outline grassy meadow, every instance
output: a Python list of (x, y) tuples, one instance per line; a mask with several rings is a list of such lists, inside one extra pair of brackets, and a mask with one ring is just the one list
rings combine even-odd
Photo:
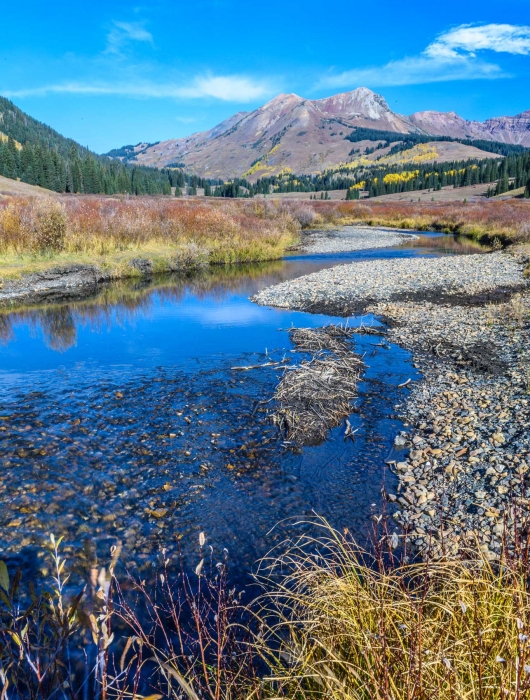
[(286, 249), (297, 241), (301, 224), (296, 214), (298, 207), (289, 204), (271, 207), (258, 203), (185, 201), (166, 198), (143, 198), (65, 197), (61, 199), (36, 198), (32, 199), (14, 198), (0, 202), (0, 276), (7, 279), (59, 265), (75, 263), (95, 264), (115, 278), (139, 275), (140, 271), (131, 263), (139, 259), (150, 261), (153, 272), (163, 272), (197, 265), (251, 262), (281, 258)]
[(462, 234), (483, 242), (522, 243), (530, 240), (530, 205), (525, 201), (502, 201), (483, 203), (428, 203), (316, 201), (284, 200), (177, 199), (148, 197), (120, 198), (93, 196), (42, 198), (11, 197), (0, 200), (0, 278), (7, 280), (49, 268), (73, 263), (94, 264), (116, 279), (142, 274), (137, 260), (148, 261), (151, 272), (183, 269), (198, 265), (254, 262), (281, 258), (288, 248), (299, 241), (301, 229), (326, 228), (348, 224), (394, 227), (415, 230), (431, 230)]

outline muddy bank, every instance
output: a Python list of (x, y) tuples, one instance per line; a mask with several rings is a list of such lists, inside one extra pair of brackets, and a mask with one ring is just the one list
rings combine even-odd
[[(119, 279), (150, 277), (157, 273), (151, 260), (139, 258), (129, 262), (129, 269), (122, 274), (106, 271), (95, 265), (72, 264), (59, 266), (24, 276), (20, 279), (4, 281), (0, 286), (0, 305), (9, 305), (14, 303), (35, 304), (81, 299), (94, 295), (103, 285)], [(166, 265), (165, 272), (179, 272), (186, 273), (197, 269), (197, 265), (187, 266), (178, 261)]]

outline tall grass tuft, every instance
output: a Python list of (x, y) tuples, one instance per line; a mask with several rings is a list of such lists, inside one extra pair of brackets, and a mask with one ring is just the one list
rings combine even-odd
[[(530, 694), (530, 599), (527, 548), (493, 566), (477, 549), (468, 559), (400, 564), (393, 555), (370, 556), (322, 521), (324, 536), (317, 539), (304, 536), (268, 563), (266, 603), (258, 616), (267, 622), (267, 635), (259, 641), (263, 656), (271, 667), (266, 694), (270, 697), (330, 698), (345, 700), (493, 700), (504, 698), (524, 699)], [(397, 545), (394, 534), (390, 539), (391, 548)]]
[(189, 573), (172, 569), (163, 552), (160, 566), (150, 577), (116, 574), (120, 547), (111, 549), (108, 569), (88, 562), (85, 585), (71, 581), (57, 542), (51, 537), (52, 580), (26, 581), (0, 561), (0, 694), (5, 700), (67, 698), (78, 700), (119, 698), (193, 700), (271, 700), (276, 698), (354, 700), (522, 700), (530, 696), (530, 597), (527, 541), (494, 564), (483, 557), (478, 548), (459, 560), (407, 562), (396, 534), (382, 533), (371, 555), (321, 520), (316, 537), (305, 534), (276, 550), (263, 562), (259, 577), (264, 588), (261, 597), (246, 605), (239, 592), (228, 583), (226, 554), (215, 558), (203, 532), (199, 536), (197, 557)]

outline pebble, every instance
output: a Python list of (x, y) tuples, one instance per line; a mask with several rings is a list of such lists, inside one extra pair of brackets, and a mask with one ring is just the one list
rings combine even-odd
[(396, 229), (377, 227), (346, 226), (333, 231), (314, 231), (304, 232), (301, 247), (304, 253), (317, 254), (336, 252), (343, 252), (396, 246), (417, 239), (417, 235), (403, 232), (402, 230)]
[[(381, 303), (372, 305), (369, 310), (390, 320), (388, 339), (410, 350), (424, 378), (411, 386), (407, 400), (401, 404), (400, 415), (409, 426), (406, 438), (411, 447), (407, 459), (393, 466), (399, 480), (397, 502), (402, 508), (394, 517), (405, 529), (412, 543), (424, 540), (415, 546), (420, 552), (438, 557), (456, 554), (477, 540), (488, 559), (496, 559), (502, 550), (504, 533), (510, 538), (530, 514), (530, 293), (523, 292), (500, 304), (468, 307), (427, 302)], [(433, 496), (431, 500), (416, 496), (414, 490), (423, 484)]]
[(300, 310), (318, 308), (339, 311), (343, 314), (353, 313), (371, 302), (390, 301), (394, 299), (422, 300), (420, 298), (457, 299), (487, 293), (497, 289), (519, 288), (526, 284), (523, 274), (523, 265), (516, 257), (502, 252), (434, 258), (379, 259), (332, 267), (264, 289), (254, 296), (252, 300), (259, 304)]
[[(374, 260), (331, 268), (265, 289), (254, 297), (256, 303), (295, 309), (334, 308), (346, 313), (362, 308), (389, 321), (388, 339), (413, 352), (413, 364), (422, 374), (422, 379), (401, 389), (408, 396), (395, 407), (409, 431), (396, 437), (396, 446), (410, 445), (409, 457), (393, 465), (399, 481), (398, 492), (387, 497), (401, 507), (393, 516), (402, 526), (419, 553), (436, 557), (453, 556), (476, 541), (489, 560), (500, 556), (505, 531), (509, 538), (530, 513), (530, 377), (530, 297), (522, 259), (506, 251), (487, 254), (433, 258)], [(488, 294), (498, 302), (488, 303)]]

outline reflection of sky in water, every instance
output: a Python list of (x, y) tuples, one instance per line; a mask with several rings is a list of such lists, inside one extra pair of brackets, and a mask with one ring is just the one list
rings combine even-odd
[[(114, 298), (111, 290), (90, 301), (39, 308), (0, 316), (0, 336), (3, 340), (0, 352), (2, 368), (9, 371), (47, 369), (88, 359), (101, 365), (121, 363), (129, 363), (134, 366), (149, 366), (154, 358), (169, 363), (212, 354), (245, 352), (277, 345), (279, 341), (275, 332), (278, 327), (287, 327), (292, 324), (319, 325), (324, 321), (322, 317), (257, 306), (249, 302), (249, 297), (260, 289), (274, 283), (334, 265), (374, 258), (391, 258), (456, 252), (474, 252), (476, 248), (459, 242), (452, 237), (435, 234), (423, 234), (418, 244), (395, 248), (309, 256), (294, 255), (283, 262), (274, 262), (243, 269), (238, 277), (236, 268), (214, 270), (185, 282), (167, 280), (161, 289), (156, 283), (135, 283)], [(252, 328), (252, 333), (245, 332), (244, 328)]]
[[(288, 355), (296, 363), (286, 331), (291, 325), (317, 327), (340, 319), (257, 306), (247, 299), (260, 288), (311, 271), (350, 260), (419, 254), (412, 248), (331, 256), (316, 256), (242, 269), (239, 274), (222, 269), (188, 280), (176, 279), (111, 286), (94, 300), (26, 310), (2, 317), (0, 357), (0, 414), (9, 414), (8, 430), (0, 433), (0, 460), (7, 466), (0, 480), (4, 491), (0, 527), (8, 536), (2, 547), (15, 548), (50, 529), (77, 545), (85, 537), (118, 537), (148, 558), (168, 538), (205, 529), (214, 543), (231, 546), (231, 557), (247, 566), (289, 531), (282, 526), (266, 538), (267, 531), (281, 519), (318, 512), (358, 534), (368, 532), (372, 502), (379, 504), (384, 475), (383, 464), (400, 423), (389, 415), (402, 396), (396, 385), (415, 375), (404, 350), (379, 347), (379, 338), (357, 336), (356, 350), (364, 355), (367, 368), (357, 404), (359, 413), (350, 418), (360, 429), (355, 442), (344, 442), (342, 426), (334, 430), (326, 444), (294, 454), (284, 451), (273, 426), (267, 421), (266, 410), (255, 412), (258, 401), (271, 398), (280, 373), (276, 368), (233, 373), (233, 365), (264, 363), (266, 348), (276, 360)], [(162, 524), (147, 515), (155, 505), (169, 511)], [(221, 435), (212, 445), (212, 432)], [(171, 429), (178, 437), (166, 438)]]

